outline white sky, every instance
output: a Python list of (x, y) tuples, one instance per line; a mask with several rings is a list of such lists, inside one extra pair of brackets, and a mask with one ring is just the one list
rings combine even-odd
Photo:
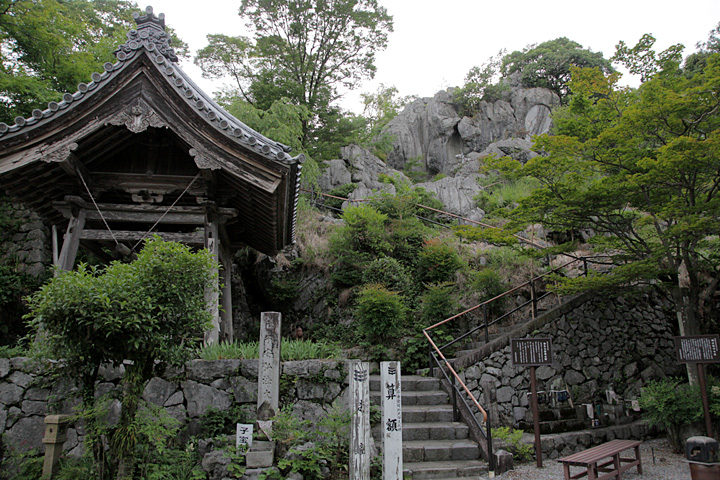
[[(705, 41), (710, 30), (720, 22), (720, 0), (620, 0), (561, 2), (556, 3), (525, 0), (378, 0), (394, 18), (394, 31), (389, 37), (388, 48), (376, 56), (377, 73), (374, 79), (366, 82), (357, 90), (347, 93), (340, 104), (345, 108), (362, 114), (361, 92), (375, 92), (380, 83), (397, 88), (401, 95), (431, 96), (444, 88), (462, 85), (469, 69), (484, 62), (504, 47), (509, 52), (520, 50), (529, 44), (542, 42), (565, 36), (596, 52), (601, 51), (607, 59), (614, 53), (616, 44), (622, 39), (631, 47), (647, 32), (657, 37), (656, 52), (676, 43), (682, 43), (686, 46), (685, 55), (694, 52), (697, 41)], [(207, 45), (206, 34), (248, 35), (243, 20), (238, 14), (240, 0), (147, 0), (139, 5), (143, 10), (149, 1), (156, 14), (165, 13), (166, 21), (189, 46), (192, 54)], [(212, 94), (228, 81), (209, 81), (202, 78), (200, 70), (190, 60), (182, 63), (182, 67), (200, 87)], [(624, 82), (632, 85), (634, 80), (626, 76)]]

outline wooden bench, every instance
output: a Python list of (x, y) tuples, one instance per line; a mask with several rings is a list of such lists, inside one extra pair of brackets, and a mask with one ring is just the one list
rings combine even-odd
[[(633, 440), (614, 440), (569, 456), (558, 460), (563, 463), (565, 480), (572, 480), (581, 478), (587, 475), (589, 480), (602, 480), (612, 478), (620, 479), (623, 472), (637, 465), (637, 472), (642, 475), (642, 466), (639, 448), (642, 442)], [(620, 456), (621, 452), (634, 448), (634, 458), (624, 458)], [(571, 475), (570, 466), (584, 467), (584, 471)]]

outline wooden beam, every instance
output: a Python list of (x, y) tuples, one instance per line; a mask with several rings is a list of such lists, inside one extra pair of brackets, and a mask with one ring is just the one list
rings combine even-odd
[(81, 209), (77, 216), (72, 216), (68, 224), (67, 231), (64, 238), (63, 244), (58, 261), (59, 268), (62, 270), (72, 270), (79, 246), (80, 238), (84, 229), (86, 212), (84, 209)]
[[(108, 230), (90, 229), (85, 229), (81, 236), (81, 240), (110, 241), (116, 240), (120, 242), (127, 241), (138, 241), (145, 237), (151, 237), (144, 231), (113, 230), (112, 235)], [(154, 232), (152, 234), (156, 234), (166, 241), (171, 241), (196, 246), (204, 246), (205, 243), (204, 232), (181, 233), (173, 232)]]

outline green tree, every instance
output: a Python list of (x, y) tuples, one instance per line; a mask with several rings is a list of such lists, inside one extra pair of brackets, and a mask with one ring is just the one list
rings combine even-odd
[(135, 262), (128, 264), (116, 262), (101, 271), (81, 265), (77, 271), (60, 272), (29, 299), (30, 322), (43, 338), (44, 353), (52, 358), (63, 359), (69, 378), (79, 379), (84, 407), (91, 409), (95, 401), (94, 390), (100, 366), (105, 363), (118, 366), (128, 359), (123, 378), (122, 414), (112, 439), (113, 456), (118, 462), (118, 478), (132, 478), (136, 437), (131, 430), (136, 427), (135, 417), (144, 387), (158, 369), (168, 364), (181, 365), (202, 340), (204, 331), (210, 326), (211, 318), (205, 296), (206, 289), (216, 288), (217, 264), (208, 251), (192, 252), (188, 247), (156, 238), (147, 242)]
[(262, 109), (266, 109), (277, 99), (284, 97), (314, 113), (314, 117), (304, 123), (304, 146), (311, 142), (316, 125), (323, 123), (322, 117), (338, 97), (340, 87), (354, 88), (364, 79), (373, 77), (375, 70), (375, 54), (386, 47), (388, 35), (393, 29), (392, 18), (376, 0), (243, 0), (239, 15), (244, 18), (252, 32), (251, 38), (232, 38), (218, 35), (208, 36), (210, 45), (199, 52), (196, 61), (206, 76), (217, 77), (229, 74), (234, 78), (238, 89), (245, 100)]
[(490, 57), (486, 62), (479, 66), (472, 67), (466, 75), (463, 87), (455, 89), (454, 96), (461, 108), (461, 113), (467, 115), (472, 115), (477, 112), (479, 106), (482, 101), (493, 101), (499, 99), (504, 91), (509, 90), (509, 85), (505, 82), (499, 82), (500, 72), (503, 58), (507, 54), (505, 49), (499, 51), (497, 55)]
[(602, 52), (593, 52), (589, 49), (585, 49), (582, 45), (565, 37), (562, 37), (535, 45), (531, 45), (520, 51), (515, 51), (503, 58), (500, 72), (506, 77), (518, 71), (523, 85), (529, 87), (541, 87), (548, 88), (556, 92), (562, 100), (565, 100), (570, 90), (567, 83), (571, 80), (570, 66), (585, 67), (598, 67), (605, 73), (611, 73), (613, 69), (609, 61), (604, 58)]
[(616, 51), (611, 60), (611, 61), (623, 64), (631, 74), (641, 75), (641, 82), (644, 82), (660, 71), (664, 70), (667, 71), (669, 66), (676, 68), (682, 59), (682, 52), (685, 47), (681, 44), (676, 44), (657, 54), (652, 48), (656, 40), (651, 34), (645, 34), (634, 47), (630, 48), (621, 40), (616, 47)]
[[(132, 28), (132, 12), (138, 9), (134, 2), (127, 0), (44, 0), (40, 1), (22, 0), (0, 0), (0, 121), (9, 122), (17, 115), (28, 116), (34, 108), (45, 109), (49, 101), (59, 100), (63, 93), (76, 91), (78, 83), (89, 81), (92, 72), (102, 71), (102, 63), (115, 60), (113, 53), (118, 44), (124, 43), (126, 32)], [(186, 46), (174, 38), (176, 47), (181, 55), (186, 51)]]
[(696, 334), (702, 331), (718, 331), (711, 313), (711, 302), (720, 281), (720, 221), (720, 116), (720, 55), (711, 55), (704, 71), (690, 78), (678, 74), (678, 63), (665, 62), (664, 69), (650, 75), (636, 92), (614, 87), (615, 76), (606, 77), (597, 70), (579, 70), (571, 85), (573, 95), (554, 136), (541, 136), (536, 143), (536, 149), (544, 154), (529, 161), (522, 169), (524, 174), (537, 178), (543, 185), (520, 203), (515, 219), (542, 222), (547, 228), (559, 230), (593, 229), (596, 247), (613, 255), (618, 264), (608, 275), (578, 279), (565, 283), (568, 289), (593, 289), (640, 280), (663, 281), (675, 302), (682, 334)]

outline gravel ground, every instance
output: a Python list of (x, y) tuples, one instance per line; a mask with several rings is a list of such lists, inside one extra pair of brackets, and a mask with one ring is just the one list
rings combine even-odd
[[(643, 474), (639, 475), (636, 468), (632, 468), (622, 474), (622, 479), (671, 480), (686, 480), (690, 478), (690, 471), (684, 455), (672, 452), (665, 438), (646, 440), (641, 446), (640, 451), (642, 462)], [(536, 468), (535, 462), (516, 465), (514, 470), (495, 477), (504, 480), (563, 480), (563, 465), (556, 460), (543, 459), (543, 469)], [(579, 471), (577, 467), (572, 469), (572, 473)]]

